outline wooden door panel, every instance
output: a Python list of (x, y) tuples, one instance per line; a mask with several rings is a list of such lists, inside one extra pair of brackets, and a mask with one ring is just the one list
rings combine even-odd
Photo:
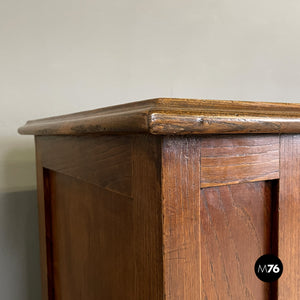
[(200, 213), (201, 225), (201, 264), (202, 300), (207, 299), (211, 300), (218, 299), (245, 299), (262, 300), (271, 299), (271, 289), (270, 284), (264, 283), (257, 278), (254, 272), (254, 265), (257, 258), (264, 254), (271, 252), (272, 227), (272, 199), (277, 199), (271, 194), (276, 193), (276, 180), (274, 181), (265, 181), (207, 188), (201, 189), (201, 209)]
[(256, 260), (262, 255), (269, 253), (277, 254), (278, 230), (278, 189), (279, 167), (279, 135), (259, 135), (239, 136), (227, 135), (229, 136), (189, 137), (166, 137), (163, 142), (162, 177), (163, 225), (164, 237), (164, 267), (166, 299), (196, 300), (243, 299), (264, 300), (277, 299), (277, 285), (263, 282), (256, 277), (254, 267)]

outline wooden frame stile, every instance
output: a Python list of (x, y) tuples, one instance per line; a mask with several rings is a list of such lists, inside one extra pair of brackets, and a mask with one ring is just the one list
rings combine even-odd
[(292, 299), (295, 300), (299, 298), (300, 292), (300, 236), (299, 232), (300, 216), (300, 134), (282, 134), (280, 137), (280, 170), (279, 193), (279, 223), (278, 254), (282, 261), (283, 265), (283, 273), (278, 283), (278, 300)]
[(41, 156), (41, 150), (38, 146), (38, 138), (39, 137), (35, 136), (36, 162), (37, 185), (38, 197), (39, 223), (39, 229), (40, 251), (41, 274), (42, 292), (42, 299), (49, 300), (54, 300), (53, 281), (52, 258), (51, 241), (51, 233), (49, 236), (49, 231), (51, 228), (51, 218), (47, 217), (46, 212), (48, 208), (49, 200), (49, 175), (47, 170), (43, 166)]
[(201, 288), (201, 275), (200, 266), (201, 266), (200, 223), (200, 138), (193, 136), (177, 137), (179, 136), (169, 136), (163, 137), (162, 146), (162, 203), (163, 225), (163, 251), (164, 273), (164, 300), (189, 299), (200, 300)]

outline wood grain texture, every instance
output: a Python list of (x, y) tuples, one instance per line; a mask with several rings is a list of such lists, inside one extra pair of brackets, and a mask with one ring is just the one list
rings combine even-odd
[(300, 135), (281, 135), (280, 162), (279, 210), (279, 242), (278, 249), (279, 257), (283, 264), (283, 272), (278, 282), (278, 299), (282, 300), (289, 299), (295, 300), (300, 298), (300, 255), (300, 236), (299, 232), (300, 216)]
[(90, 137), (92, 136), (68, 137), (51, 136), (49, 137), (36, 137), (37, 147), (43, 149), (41, 156), (41, 162), (44, 167), (73, 177), (112, 191), (120, 193), (130, 197), (131, 193), (131, 137), (126, 136), (120, 137), (112, 136)]
[(166, 137), (163, 139), (162, 152), (162, 190), (163, 212), (163, 248), (164, 270), (165, 300), (201, 300), (200, 269), (200, 173), (200, 140), (195, 137)]
[[(89, 137), (36, 137), (39, 180), (39, 187), (42, 273), (43, 277), (43, 300), (58, 299), (98, 299), (163, 300), (162, 218), (161, 203), (161, 138), (153, 135), (138, 135), (136, 136), (124, 136), (120, 139), (115, 136), (94, 136), (95, 141), (91, 141)], [(119, 189), (122, 185), (118, 183), (128, 175), (128, 192)], [(114, 192), (111, 185), (102, 184), (106, 174), (114, 184)]]
[(203, 137), (201, 144), (201, 187), (225, 185), (236, 183), (258, 181), (279, 178), (279, 136), (275, 135), (249, 135), (225, 136), (217, 136)]
[(257, 182), (253, 183), (245, 183), (218, 187), (206, 188), (201, 190), (201, 258), (202, 300), (229, 299), (247, 299), (260, 300), (275, 299), (270, 297), (270, 284), (261, 282), (256, 276), (254, 272), (254, 262), (263, 254), (270, 253), (271, 247), (270, 243), (271, 239), (271, 211), (272, 191), (271, 182)]
[(134, 139), (132, 149), (132, 159), (133, 163), (132, 172), (132, 184), (133, 188), (132, 193), (134, 201), (133, 207), (134, 217), (134, 231), (135, 251), (134, 255), (135, 259), (135, 292), (133, 300), (163, 300), (163, 277), (162, 228), (161, 179), (161, 141), (160, 137), (148, 135), (137, 135)]
[(48, 200), (49, 195), (48, 184), (48, 178), (44, 171), (42, 163), (41, 156), (42, 149), (38, 148), (36, 142), (36, 161), (37, 183), (38, 206), (39, 220), (39, 233), (40, 255), (41, 274), (42, 294), (42, 300), (53, 300), (52, 282), (53, 274), (52, 269), (52, 265), (48, 263), (52, 256), (51, 252), (47, 247), (49, 244), (49, 236), (47, 240), (46, 229), (49, 225), (49, 220), (46, 216), (46, 210), (45, 205)]
[(86, 299), (92, 300), (105, 299), (117, 300), (122, 299), (127, 300), (136, 299), (134, 281), (135, 276), (133, 222), (133, 203), (132, 199), (100, 188), (62, 174), (50, 171), (50, 188), (51, 206), (48, 212), (51, 216), (51, 235), (52, 255), (54, 291), (53, 300), (63, 300)]
[[(300, 242), (297, 226), (300, 221), (300, 136), (282, 133), (299, 131), (299, 105), (222, 101), (175, 99), (156, 99), (112, 108), (31, 122), (20, 131), (36, 134), (36, 147), (43, 299), (102, 299), (159, 300), (278, 299), (298, 299), (300, 294), (299, 258)], [(253, 268), (257, 257), (268, 252), (278, 254), (284, 265), (283, 274), (278, 283), (271, 285), (262, 283), (255, 276)], [(140, 133), (127, 135), (126, 132)]]
[(96, 133), (109, 134), (144, 133), (161, 134), (165, 135), (174, 134), (226, 134), (249, 133), (293, 133), (300, 132), (300, 104), (256, 102), (226, 101), (216, 100), (177, 99), (167, 98), (158, 98), (149, 100), (141, 101), (120, 105), (84, 112), (37, 120), (27, 122), (24, 126), (19, 128), (19, 133), (23, 134), (46, 135), (73, 135), (94, 134)]

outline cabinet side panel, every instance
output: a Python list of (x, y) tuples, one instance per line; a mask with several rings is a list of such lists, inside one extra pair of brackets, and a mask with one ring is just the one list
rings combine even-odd
[(163, 138), (162, 157), (162, 186), (163, 208), (163, 248), (164, 270), (165, 300), (199, 300), (201, 296), (200, 287), (200, 184), (200, 138), (194, 137), (180, 137), (170, 136)]
[(202, 299), (242, 299), (265, 300), (270, 299), (270, 284), (264, 283), (257, 278), (254, 272), (254, 265), (256, 260), (263, 254), (270, 253), (271, 249), (271, 231), (272, 209), (271, 205), (272, 199), (272, 191), (276, 192), (276, 182), (268, 181), (246, 183), (217, 187), (205, 188), (201, 190), (201, 267), (202, 289)]
[(144, 299), (163, 300), (162, 230), (161, 197), (161, 148), (160, 137), (148, 135), (129, 135), (127, 136), (52, 137), (37, 137), (37, 152), (40, 213), (40, 236), (43, 282), (43, 296), (45, 300), (72, 299), (120, 299), (137, 300)]
[(280, 162), (279, 208), (279, 238), (278, 253), (283, 265), (283, 272), (281, 277), (278, 282), (278, 299), (282, 300), (289, 299), (295, 300), (300, 298), (300, 237), (299, 233), (300, 215), (300, 135), (281, 135)]

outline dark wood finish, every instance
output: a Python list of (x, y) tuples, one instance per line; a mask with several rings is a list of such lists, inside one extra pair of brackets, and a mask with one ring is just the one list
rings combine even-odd
[(37, 147), (43, 149), (43, 153), (41, 160), (43, 167), (65, 174), (98, 186), (114, 192), (117, 192), (131, 197), (131, 137), (121, 137), (117, 139), (111, 136), (103, 136), (100, 138), (95, 138), (88, 136), (77, 137), (75, 136), (62, 137), (58, 136), (52, 136), (48, 137), (41, 137), (37, 139)]
[(202, 299), (244, 299), (263, 300), (270, 299), (270, 285), (262, 282), (258, 280), (253, 270), (254, 264), (257, 258), (264, 254), (271, 252), (271, 214), (272, 189), (270, 181), (260, 181), (262, 182), (246, 183), (201, 189), (201, 259)]
[(55, 291), (54, 284), (55, 276), (54, 271), (53, 246), (52, 221), (52, 211), (51, 207), (52, 205), (51, 194), (50, 177), (50, 173), (48, 169), (42, 168), (43, 171), (44, 197), (43, 201), (45, 217), (45, 225), (46, 242), (45, 240), (46, 248), (46, 259), (47, 281), (47, 290), (49, 299), (55, 299)]
[(54, 299), (70, 300), (79, 299), (88, 299), (92, 300), (101, 299), (137, 299), (134, 295), (135, 266), (132, 259), (134, 255), (133, 214), (133, 203), (132, 199), (106, 190), (59, 173), (51, 171), (49, 177), (51, 201), (51, 231), (52, 237), (51, 241), (53, 252), (53, 263)]
[(42, 154), (42, 149), (39, 148), (37, 142), (37, 138), (35, 138), (36, 143), (36, 155), (37, 189), (38, 202), (39, 220), (39, 229), (40, 251), (41, 276), (42, 292), (42, 300), (52, 300), (53, 298), (52, 282), (53, 276), (52, 264), (51, 262), (52, 256), (51, 250), (52, 248), (50, 243), (49, 245), (49, 235), (47, 240), (46, 232), (46, 228), (49, 228), (49, 219), (46, 215), (46, 204), (49, 203), (48, 199), (49, 195), (48, 182), (48, 178), (44, 171), (41, 158)]
[(300, 135), (281, 135), (280, 162), (280, 166), (279, 207), (279, 237), (278, 252), (283, 264), (283, 273), (278, 283), (278, 299), (282, 300), (287, 299), (299, 299), (300, 295), (300, 255), (300, 236), (299, 232), (300, 216)]
[(153, 136), (142, 136), (137, 135), (133, 140), (132, 149), (132, 184), (133, 188), (132, 193), (134, 201), (134, 205), (133, 209), (134, 215), (134, 239), (135, 243), (134, 248), (135, 249), (134, 258), (135, 265), (135, 291), (134, 296), (130, 299), (138, 300), (145, 299), (154, 300), (163, 299), (164, 290), (163, 273), (162, 234), (161, 184), (161, 142), (160, 138)]
[[(95, 142), (88, 137), (37, 137), (36, 142), (38, 153), (40, 204), (41, 251), (43, 280), (43, 299), (100, 299), (128, 299), (132, 300), (147, 299), (163, 299), (162, 226), (160, 183), (160, 159), (161, 155), (160, 138), (153, 136), (138, 135), (134, 136), (115, 137), (99, 136)], [(114, 185), (104, 184), (106, 173)], [(126, 176), (126, 193), (122, 187)]]
[(106, 134), (143, 133), (162, 134), (166, 135), (171, 134), (226, 134), (249, 133), (293, 133), (300, 132), (300, 105), (298, 104), (244, 102), (232, 101), (210, 100), (178, 99), (160, 98), (136, 102), (79, 113), (31, 121), (27, 122), (25, 126), (19, 128), (19, 132), (23, 134), (46, 135), (78, 135), (98, 133)]
[[(298, 226), (300, 215), (300, 104), (286, 104), (160, 98), (86, 112), (28, 122), (19, 132), (36, 135), (36, 149), (43, 300), (71, 299), (140, 300), (291, 299), (300, 298), (299, 257), (300, 243)], [(282, 259), (284, 270), (281, 278), (272, 284), (264, 284), (254, 276), (254, 263), (259, 256), (268, 252), (278, 255)]]
[(201, 145), (201, 187), (225, 185), (236, 183), (258, 181), (279, 178), (279, 136), (270, 135), (245, 135), (243, 136), (233, 136), (203, 137)]
[[(278, 256), (278, 249), (279, 229), (280, 231), (279, 224), (279, 180), (274, 180), (272, 181), (271, 202), (271, 227), (270, 248), (270, 253), (274, 255)], [(274, 300), (278, 299), (278, 280), (273, 282), (272, 282), (270, 287), (271, 289), (270, 298), (271, 300), (276, 299)]]
[(163, 252), (164, 266), (165, 300), (185, 299), (184, 300), (192, 299), (196, 300), (200, 298), (201, 285), (200, 278), (200, 140), (194, 137), (166, 137), (163, 142), (162, 163), (162, 173), (163, 227)]

